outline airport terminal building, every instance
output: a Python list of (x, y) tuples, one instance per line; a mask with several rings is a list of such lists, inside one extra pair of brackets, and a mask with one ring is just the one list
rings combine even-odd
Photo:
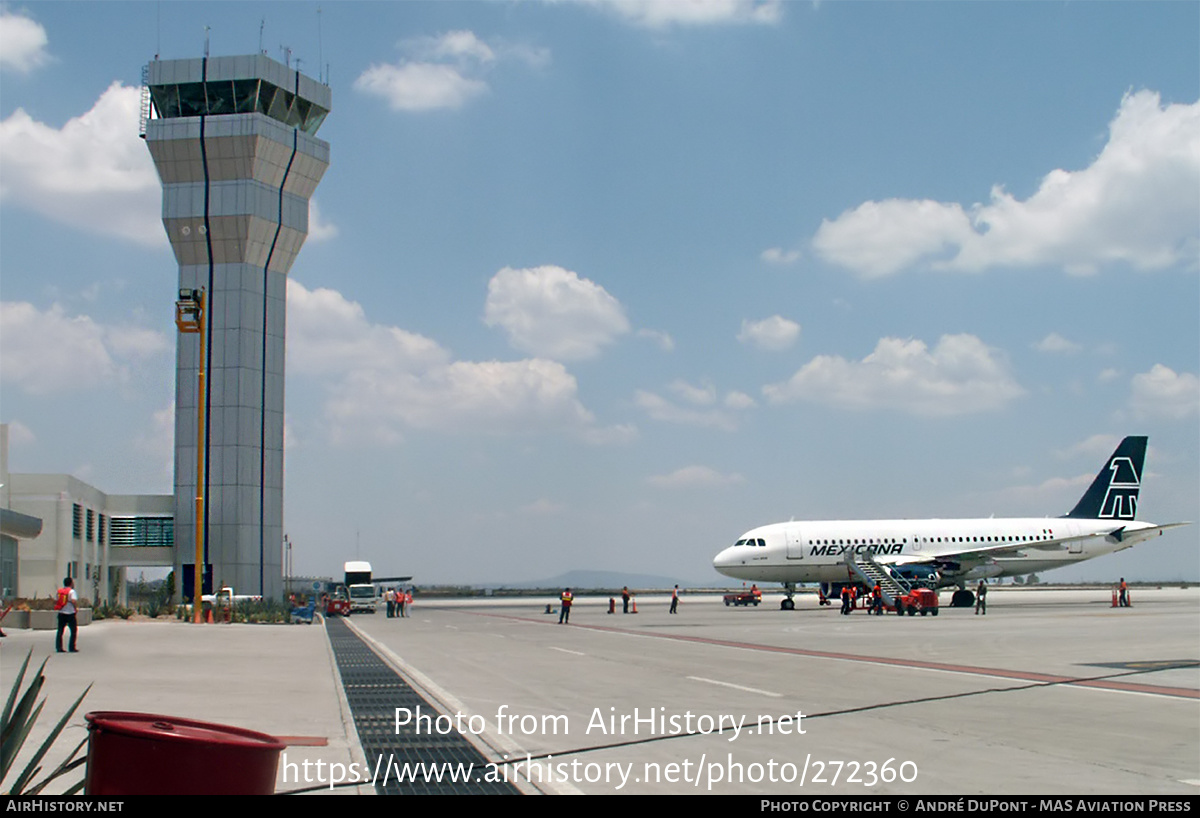
[(131, 567), (170, 567), (173, 563), (173, 499), (171, 495), (116, 495), (107, 493), (71, 475), (13, 473), (9, 471), (9, 427), (0, 424), (0, 535), (0, 599), (50, 597), (65, 576), (73, 579), (80, 596), (94, 602), (125, 602), (126, 570)]

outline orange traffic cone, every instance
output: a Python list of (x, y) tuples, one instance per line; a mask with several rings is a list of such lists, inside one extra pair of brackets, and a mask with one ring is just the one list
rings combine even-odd
[(212, 610), (213, 609), (209, 608), (207, 614), (207, 620), (206, 620), (208, 624), (213, 624), (213, 617)]
[(1112, 589), (1112, 594), (1111, 607), (1118, 607), (1118, 591), (1115, 585)]
[(631, 614), (638, 614), (636, 602), (636, 598), (631, 598)]

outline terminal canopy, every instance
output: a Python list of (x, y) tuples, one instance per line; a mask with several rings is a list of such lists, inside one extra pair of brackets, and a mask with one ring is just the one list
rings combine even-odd
[(260, 113), (314, 136), (329, 111), (312, 102), (262, 79), (235, 79), (153, 85), (150, 89), (156, 115), (160, 118), (171, 118), (250, 113)]

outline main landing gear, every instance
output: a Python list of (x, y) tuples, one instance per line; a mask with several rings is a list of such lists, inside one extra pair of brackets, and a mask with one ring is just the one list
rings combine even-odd
[(781, 610), (786, 611), (794, 610), (795, 606), (793, 597), (795, 592), (795, 583), (789, 582), (784, 582), (784, 587), (786, 598), (781, 601)]
[(970, 608), (974, 606), (975, 602), (975, 596), (973, 592), (961, 586), (954, 592), (950, 603), (950, 607), (961, 608)]

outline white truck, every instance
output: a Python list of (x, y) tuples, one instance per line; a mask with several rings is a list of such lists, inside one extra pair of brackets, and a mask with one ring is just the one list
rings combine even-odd
[(202, 602), (222, 607), (232, 607), (235, 603), (252, 601), (261, 602), (264, 598), (260, 595), (243, 595), (235, 594), (233, 588), (229, 586), (222, 586), (216, 594), (206, 594), (202, 595)]
[(352, 613), (362, 612), (374, 614), (377, 602), (376, 587), (372, 581), (372, 569), (370, 563), (365, 561), (347, 561), (344, 565), (344, 581), (346, 586)]

